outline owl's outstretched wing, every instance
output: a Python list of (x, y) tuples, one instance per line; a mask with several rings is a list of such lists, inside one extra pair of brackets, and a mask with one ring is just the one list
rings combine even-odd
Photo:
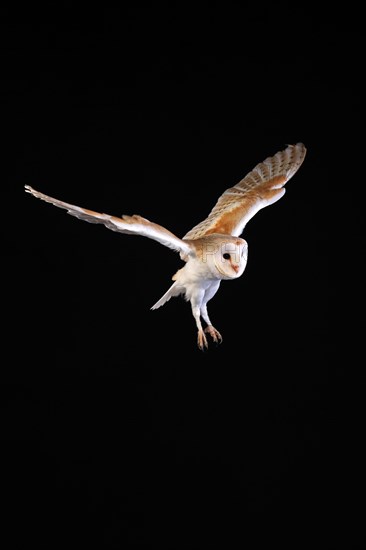
[(181, 253), (182, 257), (190, 255), (194, 252), (190, 244), (179, 238), (165, 228), (146, 219), (138, 215), (117, 217), (101, 213), (96, 212), (73, 205), (48, 196), (26, 185), (24, 190), (35, 197), (50, 203), (60, 208), (66, 209), (68, 214), (91, 223), (97, 223), (104, 224), (107, 228), (117, 232), (128, 234), (134, 234), (150, 238), (169, 248)]
[(279, 200), (285, 193), (284, 185), (299, 169), (305, 157), (306, 149), (302, 142), (295, 145), (291, 145), (260, 163), (238, 183), (234, 186), (228, 189), (222, 194), (206, 219), (194, 227), (185, 235), (183, 239), (195, 239), (213, 233), (229, 234), (235, 236), (240, 236), (247, 222), (261, 209)]

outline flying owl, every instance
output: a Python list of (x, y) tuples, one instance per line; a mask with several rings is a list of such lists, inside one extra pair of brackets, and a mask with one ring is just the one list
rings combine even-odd
[[(67, 210), (69, 214), (88, 222), (104, 224), (108, 228), (117, 232), (148, 237), (179, 253), (185, 264), (171, 279), (175, 282), (151, 309), (157, 309), (173, 297), (181, 295), (190, 303), (198, 331), (197, 342), (201, 351), (208, 347), (207, 334), (217, 343), (222, 342), (222, 336), (212, 324), (207, 311), (207, 303), (218, 291), (221, 281), (236, 279), (242, 275), (246, 267), (248, 254), (248, 243), (240, 237), (248, 221), (261, 209), (279, 200), (285, 193), (284, 185), (297, 171), (305, 159), (306, 149), (301, 142), (286, 148), (260, 163), (240, 181), (235, 185), (225, 190), (207, 217), (192, 229), (181, 239), (165, 228), (138, 215), (117, 217), (78, 207), (48, 196), (26, 185), (25, 191), (40, 199)], [(207, 324), (203, 330), (201, 319)]]

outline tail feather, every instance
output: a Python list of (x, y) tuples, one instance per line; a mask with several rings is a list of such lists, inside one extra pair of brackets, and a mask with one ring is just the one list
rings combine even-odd
[(182, 288), (178, 286), (177, 281), (176, 281), (161, 298), (161, 299), (152, 306), (151, 309), (154, 310), (160, 307), (170, 300), (171, 297), (177, 296), (182, 293)]

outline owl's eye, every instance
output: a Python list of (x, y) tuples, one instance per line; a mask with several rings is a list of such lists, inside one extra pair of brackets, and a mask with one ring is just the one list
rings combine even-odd
[(231, 257), (229, 253), (224, 253), (223, 256), (224, 259), (229, 260)]

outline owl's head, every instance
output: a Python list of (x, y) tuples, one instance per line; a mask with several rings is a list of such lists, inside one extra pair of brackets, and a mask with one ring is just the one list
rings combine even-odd
[(206, 263), (212, 273), (219, 279), (234, 279), (240, 277), (243, 273), (247, 264), (248, 250), (247, 242), (242, 238), (223, 235), (212, 234), (201, 239), (201, 259), (203, 263)]

